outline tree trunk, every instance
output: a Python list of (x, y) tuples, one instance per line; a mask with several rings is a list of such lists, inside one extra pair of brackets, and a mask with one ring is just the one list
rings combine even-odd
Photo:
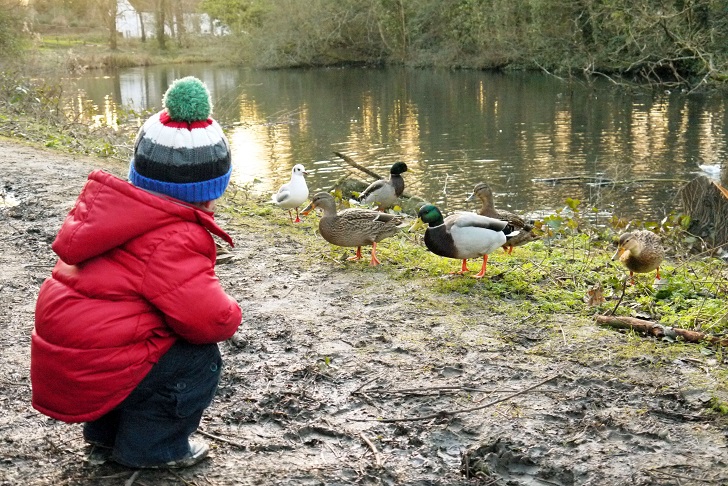
[(166, 50), (166, 36), (165, 32), (166, 16), (166, 0), (158, 0), (157, 6), (156, 17), (156, 33), (157, 37), (158, 45), (161, 50)]
[(139, 21), (141, 37), (141, 42), (144, 43), (146, 42), (146, 33), (144, 21), (142, 12), (138, 11), (137, 10), (137, 14)]
[(186, 30), (184, 20), (184, 14), (181, 3), (175, 3), (174, 11), (175, 25), (175, 31), (177, 43), (179, 47), (183, 47)]
[(728, 244), (728, 189), (704, 176), (699, 176), (679, 189), (678, 194), (684, 211), (691, 219), (690, 231), (703, 238), (710, 246), (717, 247)]
[(107, 5), (108, 9), (107, 16), (107, 23), (109, 31), (109, 45), (111, 50), (117, 50), (117, 0), (107, 0)]

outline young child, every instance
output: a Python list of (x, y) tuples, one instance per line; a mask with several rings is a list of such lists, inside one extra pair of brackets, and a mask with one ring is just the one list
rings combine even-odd
[(43, 283), (38, 297), (31, 346), (31, 371), (33, 406), (43, 414), (68, 423), (84, 422), (83, 435), (87, 443), (111, 449), (112, 460), (133, 468), (189, 467), (207, 457), (208, 444), (189, 440), (216, 392), (222, 364), (217, 344), (233, 335), (241, 322), (241, 309), (235, 300), (224, 292), (215, 274), (216, 247), (211, 233), (232, 244), (232, 240), (213, 220), (214, 201), (225, 192), (232, 171), (229, 144), (219, 125), (211, 117), (210, 95), (204, 84), (193, 76), (175, 81), (162, 98), (165, 109), (148, 119), (137, 135), (129, 175), (131, 184), (103, 171), (93, 171), (51, 246), (59, 258), (50, 278)]

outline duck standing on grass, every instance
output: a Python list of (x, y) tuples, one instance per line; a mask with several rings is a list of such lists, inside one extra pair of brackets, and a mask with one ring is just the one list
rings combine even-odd
[[(291, 221), (295, 223), (301, 222), (299, 215), (298, 207), (308, 199), (309, 191), (304, 176), (309, 174), (305, 170), (303, 164), (296, 164), (292, 169), (291, 174), (291, 178), (289, 182), (281, 186), (278, 192), (272, 195), (272, 202), (283, 208), (288, 210)], [(296, 212), (296, 217), (294, 221), (290, 210), (295, 208)]]
[(483, 203), (477, 214), (501, 220), (506, 221), (519, 231), (519, 234), (510, 239), (503, 245), (503, 250), (512, 255), (513, 248), (530, 242), (539, 238), (532, 232), (533, 226), (527, 222), (521, 217), (511, 212), (495, 208), (493, 194), (492, 190), (488, 184), (482, 182), (475, 185), (473, 192), (466, 200), (467, 203), (477, 198)]
[(461, 212), (452, 214), (443, 219), (442, 213), (436, 206), (429, 204), (421, 207), (417, 216), (425, 223), (429, 225), (425, 232), (424, 242), (427, 247), (431, 252), (444, 257), (462, 260), (462, 266), (459, 275), (468, 271), (467, 264), (467, 258), (483, 257), (483, 263), (480, 272), (473, 278), (483, 278), (487, 267), (488, 254), (497, 248), (503, 246), (510, 239), (518, 235), (518, 231), (508, 222), (468, 212)]
[(660, 239), (655, 233), (647, 230), (639, 230), (622, 234), (619, 239), (618, 248), (612, 259), (621, 261), (629, 271), (630, 280), (634, 283), (634, 273), (646, 273), (656, 270), (656, 280), (661, 280), (659, 269), (661, 263), (664, 257), (665, 252)]
[(390, 169), (390, 176), (389, 180), (378, 180), (369, 185), (359, 196), (359, 202), (366, 204), (375, 204), (381, 212), (394, 207), (397, 203), (399, 198), (403, 193), (405, 185), (404, 180), (401, 174), (409, 170), (405, 162), (396, 162)]
[(357, 247), (355, 256), (350, 257), (346, 260), (358, 260), (362, 258), (361, 251), (361, 245), (372, 245), (370, 265), (374, 266), (381, 263), (376, 256), (376, 243), (395, 234), (399, 230), (398, 225), (403, 222), (402, 217), (395, 215), (362, 208), (349, 208), (337, 213), (336, 203), (332, 195), (325, 192), (315, 194), (309, 205), (302, 210), (301, 214), (308, 215), (314, 208), (321, 208), (324, 212), (319, 222), (319, 231), (324, 239), (332, 244), (343, 247)]

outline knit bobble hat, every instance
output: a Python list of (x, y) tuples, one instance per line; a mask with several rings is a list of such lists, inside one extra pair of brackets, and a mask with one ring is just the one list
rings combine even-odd
[(231, 156), (228, 142), (219, 124), (211, 118), (212, 105), (209, 91), (199, 79), (191, 76), (174, 81), (163, 96), (163, 110), (149, 118), (142, 126), (135, 141), (133, 157), (130, 164), (129, 181), (136, 186), (191, 203), (205, 202), (219, 198), (227, 188), (232, 171)]

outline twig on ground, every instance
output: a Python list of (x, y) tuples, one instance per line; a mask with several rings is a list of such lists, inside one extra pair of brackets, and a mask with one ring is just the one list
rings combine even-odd
[(411, 422), (428, 420), (447, 417), (462, 413), (467, 413), (483, 409), (508, 400), (528, 392), (558, 378), (562, 374), (556, 374), (547, 379), (540, 382), (532, 386), (502, 398), (492, 401), (480, 406), (463, 409), (449, 410), (442, 410), (436, 413), (424, 416), (396, 418), (389, 418), (360, 419), (350, 418), (347, 420), (358, 422), (376, 421), (383, 423)]
[(173, 469), (168, 469), (168, 471), (172, 474), (179, 480), (186, 485), (190, 485), (195, 484), (190, 482), (189, 482)]
[[(366, 393), (385, 394), (401, 394), (424, 393), (431, 391), (441, 392), (448, 391), (458, 392), (459, 391), (485, 393), (511, 393), (515, 390), (485, 389), (462, 386), (437, 386), (435, 387), (409, 388), (397, 389), (389, 389), (382, 387), (371, 388), (366, 390)], [(351, 393), (353, 394), (364, 393), (358, 390)]]
[(622, 292), (619, 298), (617, 303), (611, 312), (610, 315), (614, 315), (615, 313), (622, 301), (626, 292), (627, 285), (627, 281), (628, 277), (624, 277), (626, 278), (623, 281), (623, 285)]
[(196, 432), (204, 436), (212, 439), (218, 441), (226, 443), (242, 449), (248, 449), (248, 446), (244, 444), (228, 439), (206, 432), (200, 429), (199, 428)]
[(139, 475), (140, 475), (141, 471), (139, 470), (138, 470), (134, 472), (124, 484), (124, 486), (129, 486), (133, 485)]
[(376, 466), (381, 469), (382, 465), (382, 461), (381, 456), (377, 448), (363, 432), (359, 434), (362, 439), (369, 447), (372, 451), (375, 459)]
[(647, 474), (654, 475), (661, 475), (674, 478), (679, 480), (680, 479), (699, 482), (717, 484), (725, 484), (720, 480), (706, 479), (683, 475), (675, 474), (659, 470), (655, 468), (656, 469), (648, 469), (644, 470)]
[(359, 392), (365, 387), (379, 378), (380, 375), (378, 373), (375, 377), (369, 380), (360, 386), (351, 393), (354, 394), (355, 394)]

